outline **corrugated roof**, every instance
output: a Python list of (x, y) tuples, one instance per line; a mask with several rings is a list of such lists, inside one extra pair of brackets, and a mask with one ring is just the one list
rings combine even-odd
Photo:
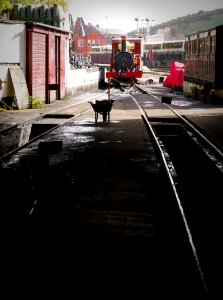
[(93, 32), (96, 32), (101, 38), (105, 38), (105, 36), (96, 28), (98, 27), (96, 27), (91, 24), (87, 25), (85, 25), (85, 31), (86, 35), (88, 35)]
[(83, 36), (83, 37), (88, 35), (93, 32), (96, 32), (101, 38), (105, 38), (105, 35), (95, 26), (89, 23), (88, 25), (85, 24), (83, 19), (82, 17), (78, 17), (76, 23), (76, 32), (79, 36)]

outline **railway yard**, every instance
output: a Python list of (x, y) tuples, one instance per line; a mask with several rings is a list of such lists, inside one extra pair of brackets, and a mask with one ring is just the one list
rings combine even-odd
[(206, 102), (185, 97), (180, 93), (172, 93), (158, 81), (160, 74), (147, 73), (135, 86), (110, 89), (112, 107), (107, 116), (93, 110), (92, 101), (108, 100), (107, 90), (95, 91), (50, 104), (45, 109), (25, 110), (0, 113), (1, 169), (1, 216), (4, 221), (2, 243), (4, 262), (4, 276), (7, 282), (19, 283), (19, 288), (24, 295), (34, 286), (37, 294), (42, 290), (53, 293), (63, 292), (63, 299), (67, 299), (66, 292), (73, 298), (83, 299), (86, 295), (109, 298), (161, 299), (175, 297), (179, 299), (217, 299), (221, 299), (222, 234), (221, 199), (223, 172), (223, 104)]

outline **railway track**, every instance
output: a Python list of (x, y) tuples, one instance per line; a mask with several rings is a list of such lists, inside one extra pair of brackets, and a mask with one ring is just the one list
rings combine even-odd
[[(194, 257), (205, 289), (208, 295), (208, 288), (205, 278), (213, 285), (212, 279), (214, 277), (211, 270), (211, 266), (206, 262), (210, 260), (210, 244), (220, 247), (221, 242), (220, 233), (220, 228), (222, 227), (220, 211), (220, 203), (217, 201), (221, 192), (221, 184), (223, 176), (223, 153), (197, 128), (187, 119), (180, 115), (167, 104), (162, 104), (172, 112), (172, 116), (157, 118), (149, 117), (149, 110), (143, 108), (132, 94), (131, 96), (143, 114), (142, 115), (149, 133), (154, 141), (155, 145), (159, 152), (173, 189), (182, 217)], [(214, 250), (211, 254), (212, 263), (215, 264), (220, 260), (220, 256), (216, 259)], [(162, 101), (155, 96), (149, 93), (152, 98), (156, 101)], [(203, 242), (209, 237), (208, 242)], [(142, 93), (146, 93), (145, 88)], [(215, 203), (213, 205), (213, 198)]]
[[(94, 283), (94, 295), (100, 295), (101, 285), (112, 291), (113, 298), (118, 293), (140, 297), (151, 297), (184, 295), (204, 299), (220, 290), (220, 280), (217, 271), (220, 259), (221, 223), (218, 195), (222, 178), (221, 154), (206, 149), (212, 145), (204, 140), (200, 141), (201, 135), (196, 136), (198, 129), (192, 132), (193, 126), (188, 124), (188, 120), (180, 117), (166, 106), (150, 95), (140, 94), (133, 89), (121, 95), (113, 94), (116, 100), (112, 111), (113, 121), (95, 123), (92, 110), (47, 133), (44, 138), (45, 143), (62, 142), (63, 148), (54, 155), (37, 155), (41, 139), (36, 139), (12, 156), (1, 170), (1, 181), (7, 192), (7, 202), (4, 216), (14, 224), (10, 239), (14, 241), (18, 239), (21, 248), (22, 266), (29, 275), (42, 269), (56, 280), (65, 278), (72, 281), (71, 288), (76, 290), (79, 286)], [(173, 113), (172, 117), (156, 118), (149, 116), (148, 102), (155, 103)], [(122, 116), (118, 113), (126, 108), (127, 113)], [(77, 278), (72, 275), (67, 269), (72, 269)], [(19, 261), (11, 260), (17, 265)], [(39, 257), (38, 261), (32, 257)], [(17, 201), (20, 194), (21, 200)], [(22, 257), (25, 250), (26, 256)], [(13, 189), (10, 188), (13, 181)]]
[[(0, 130), (0, 164), (7, 160), (14, 154), (31, 143), (38, 139), (42, 137), (51, 131), (61, 126), (62, 126), (90, 110), (87, 103), (95, 98), (99, 98), (104, 95), (105, 91), (96, 95), (75, 103), (60, 107), (56, 109), (50, 109), (46, 112), (39, 115), (27, 118), (15, 124), (4, 127)], [(73, 111), (73, 114), (69, 113), (69, 111)], [(82, 108), (81, 105), (85, 104)]]

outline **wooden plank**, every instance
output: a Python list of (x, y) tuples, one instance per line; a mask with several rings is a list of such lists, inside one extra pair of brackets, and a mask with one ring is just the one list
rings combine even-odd
[(25, 77), (23, 71), (20, 67), (12, 66), (13, 67), (9, 67), (9, 72), (11, 76), (13, 86), (15, 94), (16, 99), (17, 101), (18, 109), (24, 109), (28, 108), (29, 94)]

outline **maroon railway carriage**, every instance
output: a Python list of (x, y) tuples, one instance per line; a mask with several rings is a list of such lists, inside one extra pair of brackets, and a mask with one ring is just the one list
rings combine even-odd
[(223, 25), (214, 27), (191, 34), (186, 35), (185, 46), (185, 65), (184, 88), (184, 92), (185, 96), (192, 97), (195, 99), (202, 99), (207, 100), (219, 98), (223, 98), (223, 82), (222, 78), (223, 66)]

